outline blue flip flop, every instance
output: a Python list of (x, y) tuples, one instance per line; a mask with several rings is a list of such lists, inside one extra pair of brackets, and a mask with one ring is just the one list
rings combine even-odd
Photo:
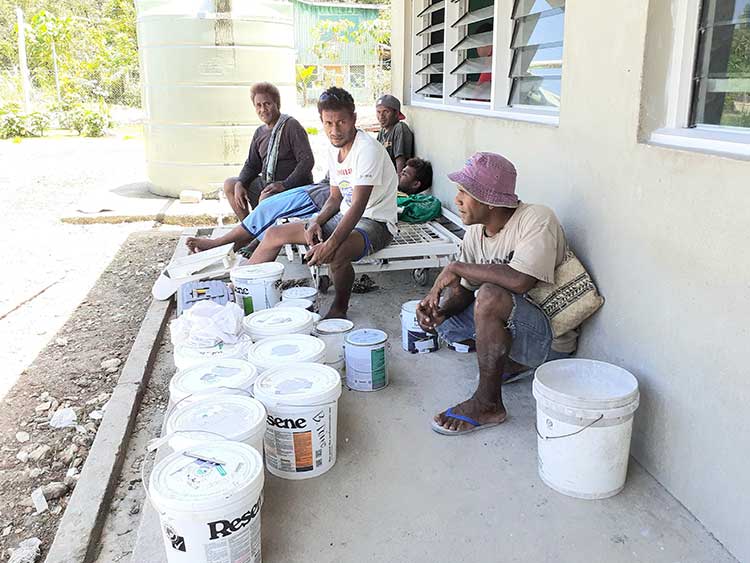
[(487, 428), (498, 426), (501, 422), (482, 424), (471, 418), (466, 416), (454, 413), (452, 407), (445, 411), (445, 416), (466, 422), (472, 426), (469, 428), (462, 430), (450, 430), (445, 428), (433, 419), (431, 422), (432, 430), (442, 435), (461, 435), (466, 434)]

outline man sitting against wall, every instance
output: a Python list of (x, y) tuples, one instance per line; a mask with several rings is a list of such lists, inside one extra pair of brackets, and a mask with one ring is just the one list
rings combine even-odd
[(548, 316), (525, 295), (539, 282), (554, 283), (555, 269), (565, 258), (567, 247), (565, 235), (553, 211), (542, 205), (521, 203), (515, 194), (516, 170), (512, 163), (498, 154), (480, 152), (470, 158), (463, 170), (447, 175), (458, 187), (455, 203), (466, 229), (459, 259), (443, 269), (426, 298), (421, 301), (417, 309), (418, 321), (424, 330), (437, 333), (448, 342), (476, 343), (480, 383), (471, 398), (436, 415), (431, 423), (434, 431), (447, 435), (458, 435), (501, 424), (507, 416), (501, 393), (503, 379), (536, 367), (549, 360), (566, 357), (576, 350), (577, 333), (573, 330), (554, 338)]
[(401, 173), (407, 161), (414, 156), (414, 136), (408, 125), (402, 121), (406, 118), (401, 111), (401, 102), (395, 97), (387, 93), (376, 101), (376, 116), (381, 127), (378, 133), (377, 139), (385, 148), (398, 174)]
[(251, 86), (251, 99), (257, 114), (263, 123), (254, 133), (246, 161), (238, 177), (230, 177), (224, 181), (224, 192), (234, 212), (240, 220), (245, 219), (251, 210), (257, 206), (260, 200), (291, 188), (313, 184), (312, 171), (314, 160), (307, 133), (300, 123), (293, 117), (280, 113), (280, 94), (277, 87), (267, 82), (260, 82)]

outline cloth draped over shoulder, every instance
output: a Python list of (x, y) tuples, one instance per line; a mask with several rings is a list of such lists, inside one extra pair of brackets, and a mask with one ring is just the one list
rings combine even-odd
[(291, 117), (285, 114), (281, 114), (271, 133), (268, 148), (268, 157), (263, 171), (261, 175), (264, 185), (273, 181), (278, 158), (282, 132), (286, 123)]

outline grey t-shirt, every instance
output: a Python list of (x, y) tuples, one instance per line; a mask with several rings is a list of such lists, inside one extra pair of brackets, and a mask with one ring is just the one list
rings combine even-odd
[(388, 131), (381, 129), (377, 137), (378, 142), (380, 142), (386, 150), (395, 168), (396, 165), (396, 158), (403, 157), (408, 160), (414, 156), (414, 139), (413, 134), (409, 127), (404, 122), (399, 121)]

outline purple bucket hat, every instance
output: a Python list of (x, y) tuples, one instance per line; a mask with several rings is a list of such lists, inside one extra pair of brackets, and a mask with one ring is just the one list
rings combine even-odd
[(510, 161), (498, 154), (486, 152), (477, 152), (466, 163), (465, 167), (459, 171), (447, 175), (450, 180), (461, 185), (472, 197), (481, 203), (492, 206), (514, 208), (518, 207), (519, 201), (515, 193), (516, 175), (516, 169)]

